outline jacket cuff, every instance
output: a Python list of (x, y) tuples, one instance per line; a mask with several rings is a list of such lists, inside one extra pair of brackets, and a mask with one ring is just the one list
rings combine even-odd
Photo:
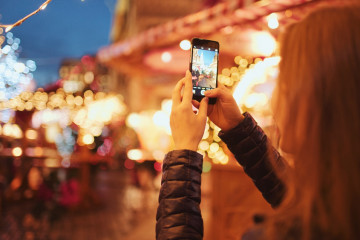
[(235, 138), (240, 140), (240, 141), (248, 137), (257, 125), (257, 123), (253, 118), (248, 112), (244, 112), (246, 113), (243, 113), (244, 118), (237, 126), (232, 129), (225, 132), (221, 130), (218, 135), (226, 144)]
[(163, 172), (164, 172), (170, 167), (176, 165), (185, 165), (190, 168), (199, 172), (202, 173), (203, 156), (199, 153), (195, 151), (189, 150), (183, 149), (185, 150), (174, 150), (167, 153), (163, 162)]

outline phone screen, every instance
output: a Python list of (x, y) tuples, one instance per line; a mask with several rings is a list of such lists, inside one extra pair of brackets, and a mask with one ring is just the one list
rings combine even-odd
[(206, 90), (212, 89), (217, 87), (218, 61), (218, 53), (219, 55), (218, 43), (213, 41), (206, 40), (198, 41), (193, 41), (192, 50), (191, 68), (193, 88), (193, 93), (194, 99), (199, 100), (203, 97)]

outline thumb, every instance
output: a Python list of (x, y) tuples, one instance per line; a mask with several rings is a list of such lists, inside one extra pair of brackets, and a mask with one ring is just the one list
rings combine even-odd
[(231, 93), (227, 88), (222, 85), (219, 84), (219, 87), (214, 89), (209, 90), (204, 93), (206, 97), (213, 98), (225, 99), (229, 97), (232, 97)]
[(223, 95), (223, 90), (220, 88), (216, 88), (214, 89), (210, 89), (212, 90), (205, 91), (204, 95), (207, 97), (213, 98), (217, 97), (215, 98), (221, 98)]
[(207, 116), (208, 103), (209, 99), (206, 97), (205, 97), (201, 100), (199, 108), (198, 115), (199, 116), (202, 118), (206, 118)]

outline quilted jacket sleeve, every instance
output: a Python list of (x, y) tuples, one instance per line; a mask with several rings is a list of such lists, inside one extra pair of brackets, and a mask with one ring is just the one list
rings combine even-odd
[(243, 167), (246, 174), (252, 179), (256, 186), (261, 192), (266, 201), (270, 203), (273, 208), (280, 204), (285, 192), (285, 185), (281, 182), (274, 169), (274, 164), (281, 173), (288, 167), (279, 154), (271, 145), (266, 135), (249, 113), (243, 113), (245, 118), (238, 126), (231, 130), (226, 132), (220, 132), (219, 136), (227, 145), (229, 149), (234, 155), (236, 159)]
[(161, 186), (159, 198), (159, 205), (157, 211), (156, 222), (156, 240), (192, 239), (197, 240), (203, 238), (203, 222), (200, 209), (201, 195), (201, 182), (202, 164), (203, 160), (202, 155), (196, 152), (188, 150), (175, 150), (167, 154), (163, 163), (163, 173), (161, 182)]

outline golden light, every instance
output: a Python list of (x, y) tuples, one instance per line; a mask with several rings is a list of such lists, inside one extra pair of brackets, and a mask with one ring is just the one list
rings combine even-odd
[(235, 64), (239, 65), (240, 60), (242, 59), (241, 56), (236, 56), (234, 59)]
[(73, 105), (75, 103), (74, 99), (76, 98), (72, 95), (67, 95), (66, 100), (67, 104), (69, 105)]
[(276, 13), (273, 13), (269, 15), (267, 19), (268, 21), (268, 27), (271, 29), (275, 29), (279, 27), (278, 17)]
[(81, 96), (76, 96), (74, 100), (75, 105), (79, 106), (83, 104), (83, 100)]
[(0, 124), (0, 136), (2, 133), (2, 128)]
[(264, 31), (260, 32), (258, 32), (253, 34), (252, 39), (251, 46), (252, 51), (258, 55), (264, 56), (268, 56), (272, 55), (275, 51), (276, 47), (276, 41), (274, 37), (269, 33)]
[(47, 6), (47, 4), (45, 4), (39, 8), (42, 10), (44, 10)]
[(31, 102), (26, 102), (25, 104), (25, 108), (27, 111), (31, 111), (34, 107), (33, 103)]
[(209, 131), (206, 130), (204, 133), (204, 134), (202, 138), (203, 139), (207, 139), (209, 136)]
[(156, 126), (163, 127), (167, 127), (169, 125), (170, 127), (170, 119), (169, 117), (165, 112), (161, 111), (157, 111), (153, 116), (153, 121)]
[(161, 60), (165, 63), (167, 63), (171, 61), (172, 60), (172, 56), (171, 53), (166, 51), (167, 52), (163, 52), (161, 56)]
[(186, 51), (190, 49), (191, 47), (191, 42), (188, 40), (182, 40), (180, 43), (180, 48)]
[[(23, 137), (23, 133), (21, 129), (17, 124), (12, 124), (14, 125), (9, 125), (10, 129), (11, 129), (11, 133), (7, 136), (15, 137), (13, 138), (19, 139)], [(6, 130), (9, 131), (9, 129)]]
[(199, 144), (199, 149), (203, 151), (205, 151), (209, 149), (209, 143), (206, 141), (201, 141)]
[(17, 107), (17, 110), (20, 111), (24, 111), (25, 107), (25, 104), (24, 103), (20, 103)]
[(263, 93), (253, 93), (248, 96), (248, 97), (245, 101), (245, 105), (247, 108), (251, 108), (257, 106), (262, 107), (260, 106), (265, 106), (268, 101), (268, 100), (267, 96)]
[(94, 95), (92, 91), (90, 90), (88, 90), (84, 92), (84, 97), (87, 98), (93, 98), (93, 94)]
[(94, 141), (94, 137), (90, 134), (85, 134), (82, 138), (83, 143), (87, 145), (89, 145), (93, 143)]
[(5, 32), (9, 32), (14, 26), (10, 25), (12, 26), (9, 26), (5, 28)]
[(93, 72), (86, 72), (84, 75), (84, 80), (86, 84), (90, 84), (92, 83), (94, 79), (94, 75)]
[(102, 127), (100, 126), (94, 126), (90, 128), (90, 133), (94, 136), (100, 136), (102, 132)]
[(221, 139), (218, 135), (218, 133), (214, 133), (213, 138), (214, 141), (216, 142), (220, 142), (221, 140)]
[(32, 129), (28, 129), (25, 133), (26, 138), (30, 140), (34, 140), (36, 139), (38, 135), (36, 131)]
[(162, 111), (163, 111), (169, 115), (171, 114), (172, 104), (172, 100), (170, 99), (166, 99), (162, 101), (161, 106)]
[(225, 67), (222, 71), (222, 75), (229, 77), (231, 73), (230, 69), (226, 68)]
[(103, 92), (97, 92), (95, 95), (95, 99), (97, 100), (102, 99), (106, 97), (106, 94)]
[(132, 114), (129, 114), (126, 120), (126, 124), (130, 127), (134, 128), (138, 128), (141, 124), (141, 116), (139, 114), (135, 113), (130, 113)]
[(38, 157), (42, 156), (44, 152), (44, 151), (42, 147), (35, 147), (34, 150), (34, 155)]
[(45, 133), (45, 137), (47, 141), (47, 142), (52, 143), (54, 143), (56, 138), (60, 133), (60, 129), (58, 125), (53, 125), (53, 124), (49, 126), (46, 129)]
[(80, 109), (76, 114), (74, 117), (73, 122), (78, 125), (80, 126), (85, 120), (87, 116), (87, 111), (84, 109)]
[(216, 152), (215, 153), (215, 157), (219, 159), (223, 158), (225, 155), (225, 154), (221, 148), (218, 148), (220, 149)]
[(248, 65), (248, 60), (246, 59), (241, 59), (239, 62), (239, 66), (243, 68), (246, 68)]
[(224, 157), (220, 159), (219, 160), (220, 163), (224, 165), (226, 165), (229, 161), (229, 157), (225, 155), (224, 156)]
[(44, 165), (47, 167), (51, 168), (60, 166), (60, 163), (58, 159), (52, 158), (47, 158), (46, 160), (45, 158)]
[(143, 156), (143, 154), (141, 150), (139, 149), (132, 149), (128, 151), (127, 155), (129, 159), (134, 160), (142, 160)]
[(21, 148), (20, 147), (16, 147), (12, 149), (12, 155), (16, 157), (17, 157), (21, 156), (23, 152)]
[(45, 102), (49, 101), (48, 100), (48, 94), (45, 92), (44, 92), (40, 95), (39, 99), (40, 97), (40, 101)]
[(243, 76), (233, 93), (234, 98), (236, 101), (238, 105), (244, 104), (245, 100), (245, 97), (249, 92), (252, 87), (258, 84), (264, 83), (266, 80), (266, 76), (265, 72), (269, 69), (278, 65), (280, 61), (280, 57), (270, 57), (272, 58), (267, 58), (263, 61), (261, 61), (256, 64), (255, 64), (253, 68), (248, 70)]
[(216, 153), (219, 149), (219, 144), (214, 142), (215, 143), (210, 144), (209, 148), (211, 152)]
[(215, 152), (209, 151), (207, 153), (209, 158), (213, 159), (214, 164), (215, 163), (218, 163), (218, 161), (215, 157)]

